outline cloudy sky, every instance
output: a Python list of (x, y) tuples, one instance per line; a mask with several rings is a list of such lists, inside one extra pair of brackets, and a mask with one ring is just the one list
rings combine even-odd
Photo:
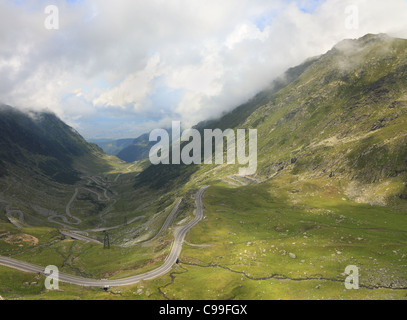
[[(303, 62), (306, 58), (324, 53), (343, 38), (356, 38), (368, 33), (385, 33), (407, 39), (407, 0), (319, 0), (136, 0), (38, 0), (22, 1), (0, 0), (0, 102), (20, 108), (30, 108), (36, 110), (51, 110), (87, 138), (116, 138), (133, 137), (155, 128), (166, 128), (174, 120), (180, 120), (184, 126), (191, 126), (204, 119), (216, 117), (246, 101), (288, 68)], [(55, 5), (58, 10), (59, 22), (58, 29), (49, 29), (49, 25), (56, 26), (55, 11), (44, 11), (48, 5)]]

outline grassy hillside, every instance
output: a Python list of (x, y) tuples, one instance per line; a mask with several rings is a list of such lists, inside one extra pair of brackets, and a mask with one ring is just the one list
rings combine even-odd
[[(345, 40), (326, 53), (288, 71), (286, 75), (252, 99), (220, 119), (200, 123), (195, 127), (201, 131), (207, 128), (253, 128), (258, 130), (258, 170), (254, 176), (237, 176), (239, 165), (152, 166), (147, 159), (132, 165), (95, 151), (75, 158), (71, 167), (82, 173), (82, 179), (73, 185), (59, 184), (46, 176), (29, 177), (22, 167), (0, 179), (0, 196), (5, 195), (14, 208), (27, 213), (26, 223), (37, 227), (14, 228), (6, 216), (0, 216), (0, 254), (40, 264), (47, 264), (51, 261), (65, 272), (92, 277), (118, 278), (150, 270), (163, 262), (171, 245), (172, 230), (192, 217), (194, 208), (193, 195), (200, 186), (209, 185), (204, 198), (204, 219), (188, 234), (178, 263), (168, 275), (129, 287), (112, 289), (107, 292), (61, 284), (62, 292), (45, 291), (42, 279), (0, 267), (0, 288), (8, 299), (77, 299), (406, 299), (407, 273), (405, 268), (407, 213), (407, 122), (407, 40), (395, 39), (382, 35), (368, 35), (358, 40)], [(108, 231), (113, 243), (111, 251), (104, 251), (102, 245), (61, 238), (57, 231), (62, 227), (46, 220), (47, 215), (41, 208), (51, 208), (63, 216), (70, 199), (74, 199), (69, 209), (83, 222), (76, 227), (89, 233), (94, 239), (103, 240), (103, 234), (90, 229), (100, 226), (117, 228)], [(153, 237), (180, 196), (184, 199), (179, 212), (169, 229), (152, 242), (142, 242)], [(345, 267), (356, 264), (360, 271), (360, 290), (345, 290)], [(52, 197), (42, 197), (45, 186), (52, 190)], [(0, 202), (0, 210), (7, 211), (6, 203)], [(24, 182), (30, 187), (30, 191), (22, 191)], [(38, 285), (24, 285), (33, 281)]]
[[(367, 35), (359, 40), (345, 40), (325, 54), (291, 70), (286, 82), (261, 93), (245, 104), (218, 120), (199, 124), (197, 128), (202, 131), (206, 128), (234, 129), (241, 128), (253, 128), (258, 130), (258, 169), (254, 178), (263, 181), (281, 175), (292, 175), (307, 179), (323, 177), (342, 181), (349, 197), (362, 202), (385, 204), (407, 198), (407, 190), (404, 182), (407, 176), (407, 40), (395, 39), (382, 35)], [(148, 170), (159, 174), (161, 186), (167, 186), (169, 181), (186, 179), (193, 184), (199, 181), (206, 183), (216, 179), (223, 179), (238, 173), (238, 166), (202, 166), (193, 170), (197, 173), (191, 176), (191, 168), (185, 168), (185, 178), (181, 170), (175, 179), (170, 173), (175, 170), (167, 170), (169, 166), (157, 166)]]
[(49, 113), (34, 113), (36, 112), (24, 113), (11, 107), (2, 105), (0, 108), (0, 159), (2, 167), (1, 171), (5, 176), (7, 173), (7, 165), (15, 166), (31, 171), (35, 174), (42, 174), (59, 183), (72, 184), (80, 180), (79, 173), (74, 167), (74, 162), (77, 158), (97, 153), (102, 153), (101, 149), (94, 145), (88, 143), (72, 128), (68, 126), (53, 114)]
[(155, 143), (149, 141), (149, 134), (144, 134), (137, 138), (135, 138), (132, 143), (123, 148), (116, 154), (118, 158), (122, 160), (130, 163), (135, 161), (139, 161), (148, 158), (150, 149)]

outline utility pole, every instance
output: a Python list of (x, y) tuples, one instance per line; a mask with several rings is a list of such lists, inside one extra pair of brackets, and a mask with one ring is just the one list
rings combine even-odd
[(105, 233), (104, 238), (104, 249), (110, 249), (110, 242), (109, 235), (107, 231), (103, 232)]

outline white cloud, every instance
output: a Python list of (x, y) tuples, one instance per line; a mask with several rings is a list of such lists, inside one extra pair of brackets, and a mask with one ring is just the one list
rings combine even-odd
[(96, 106), (117, 106), (125, 110), (129, 105), (133, 105), (134, 111), (139, 111), (142, 107), (142, 103), (147, 97), (147, 96), (151, 91), (151, 83), (154, 79), (162, 74), (160, 70), (160, 58), (158, 54), (156, 54), (149, 59), (145, 68), (144, 69), (129, 75), (118, 85), (112, 89), (102, 93), (100, 96), (93, 100), (93, 104)]
[(240, 43), (246, 40), (259, 40), (264, 42), (268, 37), (268, 28), (263, 32), (259, 30), (259, 29), (255, 24), (251, 23), (246, 23), (237, 26), (235, 30), (228, 36), (225, 42), (226, 47), (231, 51), (235, 46), (235, 45)]
[[(348, 0), (305, 1), (261, 0), (152, 0), (146, 1), (136, 0), (93, 0), (68, 3), (63, 0), (54, 1), (60, 10), (60, 29), (51, 31), (44, 28), (44, 9), (49, 3), (44, 0), (36, 0), (28, 3), (5, 1), (0, 3), (0, 101), (17, 106), (38, 109), (51, 109), (65, 120), (75, 125), (88, 136), (100, 136), (105, 129), (112, 136), (127, 136), (123, 130), (136, 134), (166, 123), (172, 119), (180, 119), (185, 124), (192, 125), (201, 120), (218, 116), (244, 102), (263, 88), (288, 68), (300, 63), (309, 57), (324, 53), (342, 39), (360, 37), (367, 33), (389, 33), (395, 36), (407, 38), (407, 2), (403, 0)], [(359, 30), (347, 30), (345, 7), (356, 4), (359, 10)], [(99, 117), (122, 119), (121, 121), (104, 121), (103, 126), (96, 123)], [(165, 95), (179, 92), (179, 99)], [(165, 106), (159, 104), (167, 100), (172, 102)]]

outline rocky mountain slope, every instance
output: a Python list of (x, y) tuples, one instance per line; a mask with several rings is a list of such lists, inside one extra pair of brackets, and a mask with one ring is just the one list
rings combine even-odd
[[(406, 199), (407, 191), (404, 183), (407, 173), (407, 40), (392, 38), (386, 35), (368, 35), (356, 40), (344, 40), (324, 55), (310, 59), (302, 65), (288, 71), (284, 80), (276, 83), (269, 89), (262, 92), (245, 104), (217, 120), (200, 123), (197, 127), (201, 131), (206, 128), (219, 128), (223, 130), (227, 128), (253, 128), (258, 130), (258, 168), (255, 179), (264, 180), (280, 175), (291, 175), (307, 179), (323, 177), (344, 181), (350, 198), (386, 204), (387, 199)], [(201, 166), (197, 172), (194, 181), (205, 179), (209, 180), (237, 173), (237, 166), (223, 166), (222, 170)], [(175, 178), (163, 165), (148, 169), (160, 173), (163, 186)], [(192, 169), (185, 170), (189, 176)], [(168, 182), (163, 178), (168, 174)]]
[(88, 143), (72, 128), (67, 125), (52, 113), (38, 113), (34, 112), (24, 113), (16, 109), (9, 106), (1, 105), (0, 110), (0, 174), (7, 175), (11, 165), (15, 166), (35, 174), (44, 175), (53, 180), (62, 183), (72, 184), (79, 180), (79, 173), (74, 166), (74, 160), (83, 157), (90, 156), (95, 153), (99, 153), (103, 152), (100, 148), (93, 144)]
[(388, 37), (384, 35), (369, 35), (357, 40), (347, 40), (340, 43), (310, 66), (297, 80), (273, 96), (268, 103), (258, 109), (240, 125), (257, 128), (259, 135), (259, 176), (268, 177), (286, 169), (292, 174), (307, 177), (319, 177), (323, 176), (340, 179), (366, 185), (373, 184), (383, 184), (382, 193), (397, 194), (402, 198), (405, 193), (404, 182), (407, 170), (407, 41)]

